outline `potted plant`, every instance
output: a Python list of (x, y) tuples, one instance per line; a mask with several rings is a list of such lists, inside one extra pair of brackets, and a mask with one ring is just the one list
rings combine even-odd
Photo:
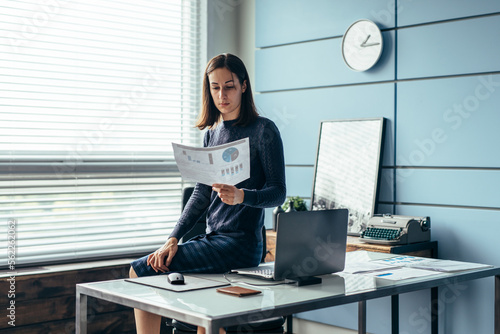
[(302, 198), (298, 196), (293, 196), (295, 197), (288, 197), (288, 200), (282, 205), (282, 209), (285, 211), (288, 211), (290, 204), (292, 201), (294, 210), (293, 209), (289, 211), (306, 211), (308, 210), (305, 202)]
[[(298, 211), (306, 211), (308, 210), (304, 200), (300, 197), (298, 196), (294, 196), (292, 197), (288, 197), (284, 204), (275, 208), (273, 212), (273, 230), (276, 231), (277, 223), (277, 218), (278, 214), (283, 212)], [(293, 203), (293, 207), (290, 207), (290, 203)]]

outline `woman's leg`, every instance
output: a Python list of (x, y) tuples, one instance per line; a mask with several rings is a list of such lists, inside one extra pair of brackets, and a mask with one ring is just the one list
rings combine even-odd
[[(243, 268), (256, 266), (260, 262), (262, 248), (261, 244), (245, 249), (242, 245), (241, 241), (233, 238), (221, 235), (214, 235), (210, 236), (201, 236), (194, 238), (186, 243), (180, 244), (176, 254), (169, 268), (172, 272), (191, 273), (221, 273), (225, 272), (231, 268)], [(135, 314), (137, 333), (142, 334), (159, 333), (161, 324), (161, 317), (153, 314), (135, 309)], [(141, 276), (158, 275), (146, 262), (148, 255), (133, 262), (130, 271), (130, 277), (138, 277), (137, 272)], [(205, 328), (198, 328), (198, 333), (205, 333)], [(225, 330), (221, 328), (219, 333), (224, 334)], [(253, 252), (252, 256), (248, 255)]]
[[(197, 332), (197, 334), (205, 334), (205, 328), (201, 327), (198, 327)], [(224, 334), (226, 333), (224, 329), (222, 328), (219, 329), (219, 334)]]
[[(160, 333), (161, 321), (162, 317), (161, 316), (137, 309), (134, 309), (135, 318), (137, 334), (151, 334)], [(129, 274), (130, 278), (136, 278), (137, 275), (131, 266)]]

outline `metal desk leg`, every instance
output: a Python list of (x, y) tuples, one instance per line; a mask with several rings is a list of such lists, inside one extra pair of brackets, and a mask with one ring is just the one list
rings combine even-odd
[(496, 275), (498, 276), (495, 276), (495, 297), (494, 316), (495, 316), (494, 323), (494, 333), (496, 334), (500, 334), (500, 275)]
[(87, 295), (81, 294), (77, 291), (76, 298), (76, 305), (75, 326), (75, 330), (76, 334), (87, 334)]
[(358, 304), (358, 334), (366, 334), (366, 301), (359, 301)]
[(287, 316), (286, 317), (286, 334), (293, 334), (293, 315), (289, 315)]
[(220, 325), (215, 324), (212, 322), (210, 322), (206, 328), (205, 326), (205, 334), (219, 334), (219, 331)]
[(399, 334), (399, 295), (392, 295), (391, 298), (391, 309), (392, 329), (392, 334)]
[(431, 333), (434, 334), (438, 334), (439, 329), (438, 326), (439, 303), (438, 298), (438, 289), (438, 287), (431, 288)]

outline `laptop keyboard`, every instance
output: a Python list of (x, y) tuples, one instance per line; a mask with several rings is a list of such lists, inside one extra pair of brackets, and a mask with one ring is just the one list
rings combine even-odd
[(239, 274), (249, 275), (261, 277), (269, 279), (272, 279), (274, 274), (274, 270), (273, 269), (269, 269), (265, 268), (264, 269), (246, 270), (237, 270), (236, 272)]
[(262, 269), (258, 270), (255, 270), (251, 273), (268, 278), (273, 278), (274, 271), (270, 269)]

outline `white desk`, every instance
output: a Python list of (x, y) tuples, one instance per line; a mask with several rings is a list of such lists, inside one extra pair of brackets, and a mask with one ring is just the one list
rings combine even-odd
[[(500, 334), (500, 267), (491, 267), (484, 269), (442, 274), (393, 282), (378, 278), (367, 278), (361, 275), (324, 275), (322, 284), (300, 287), (285, 285), (254, 288), (262, 290), (262, 294), (240, 298), (219, 293), (212, 289), (207, 289), (177, 293), (171, 291), (149, 287), (125, 281), (124, 279), (94, 283), (78, 284), (76, 290), (76, 334), (87, 334), (87, 296), (90, 296), (134, 308), (138, 308), (155, 314), (200, 326), (205, 327), (208, 334), (218, 334), (218, 328), (247, 323), (258, 319), (281, 316), (355, 302), (359, 302), (359, 333), (366, 333), (366, 300), (388, 296), (392, 296), (392, 333), (398, 333), (398, 294), (431, 288), (431, 304), (437, 302), (437, 288), (465, 281), (495, 276), (495, 334)], [(223, 275), (197, 275), (197, 276), (224, 281)], [(433, 318), (432, 333), (437, 334), (437, 313)], [(376, 253), (370, 253), (375, 258), (386, 258), (394, 255)], [(244, 281), (252, 281), (248, 277)]]

